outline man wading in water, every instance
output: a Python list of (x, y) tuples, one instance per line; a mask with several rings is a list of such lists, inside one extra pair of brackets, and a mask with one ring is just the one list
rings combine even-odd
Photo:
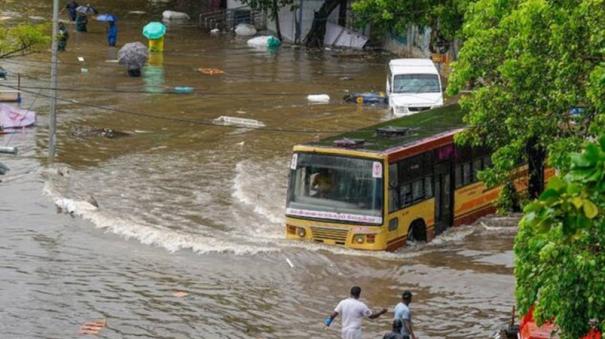
[(412, 318), (411, 311), (409, 305), (412, 300), (412, 294), (408, 289), (402, 293), (402, 302), (397, 304), (394, 310), (394, 319), (397, 320), (397, 319), (401, 320), (403, 325), (401, 329), (401, 334), (404, 336), (408, 335), (412, 339), (417, 339), (413, 331), (412, 324)]
[(362, 302), (358, 300), (361, 293), (361, 288), (357, 286), (353, 286), (350, 291), (351, 297), (350, 297), (339, 302), (334, 311), (325, 321), (326, 326), (330, 326), (331, 322), (340, 314), (342, 317), (342, 339), (361, 339), (362, 335), (361, 324), (364, 317), (374, 319), (387, 312), (387, 310), (383, 308), (380, 312), (374, 313)]

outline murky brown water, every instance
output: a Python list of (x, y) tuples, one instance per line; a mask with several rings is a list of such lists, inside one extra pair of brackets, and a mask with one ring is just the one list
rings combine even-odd
[[(0, 156), (0, 160), (12, 169), (0, 185), (0, 225), (4, 235), (0, 239), (0, 332), (5, 338), (76, 337), (82, 322), (106, 318), (108, 327), (100, 332), (100, 337), (117, 338), (151, 337), (156, 338), (338, 338), (339, 324), (327, 329), (321, 322), (354, 283), (363, 287), (363, 299), (372, 306), (392, 309), (403, 289), (411, 289), (416, 294), (413, 305), (416, 329), (421, 338), (488, 338), (507, 317), (513, 302), (512, 233), (507, 229), (463, 228), (447, 233), (432, 244), (405, 249), (397, 253), (363, 253), (281, 239), (288, 160), (292, 145), (324, 135), (301, 130), (337, 131), (361, 127), (390, 117), (385, 110), (344, 104), (340, 98), (349, 91), (383, 90), (385, 57), (350, 58), (331, 51), (312, 53), (286, 46), (274, 53), (248, 48), (244, 41), (228, 35), (211, 36), (191, 26), (170, 25), (162, 65), (147, 67), (141, 79), (128, 78), (123, 67), (105, 60), (115, 59), (116, 50), (105, 46), (104, 25), (91, 22), (88, 34), (72, 33), (67, 52), (61, 54), (60, 79), (61, 97), (87, 104), (60, 101), (57, 167), (65, 176), (46, 168), (48, 98), (42, 96), (48, 94), (48, 55), (44, 53), (1, 63), (8, 71), (24, 73), (25, 100), (21, 106), (39, 111), (39, 127), (19, 134), (0, 136), (0, 144), (20, 147), (19, 157)], [(153, 14), (131, 15), (128, 10), (142, 9), (155, 14), (159, 9), (140, 1), (98, 1), (100, 10), (119, 8), (119, 44), (142, 39), (138, 31)], [(279, 128), (297, 131), (284, 132), (225, 128), (205, 124), (221, 114), (260, 120), (271, 129)], [(48, 1), (5, 2), (0, 11), (30, 8), (32, 16), (50, 12)], [(392, 314), (364, 324), (366, 338), (378, 338), (390, 328)], [(80, 131), (93, 128), (109, 128), (133, 134), (125, 138), (81, 137)], [(309, 105), (305, 95), (325, 92), (333, 98), (329, 105)], [(177, 86), (192, 86), (196, 94), (182, 95), (156, 93)], [(224, 69), (223, 76), (207, 76), (195, 71), (202, 66)], [(54, 200), (74, 210), (74, 217), (55, 213)], [(101, 207), (95, 211), (85, 201), (92, 194)], [(190, 293), (182, 299), (172, 295), (177, 289)], [(156, 117), (196, 121), (191, 123), (160, 119)], [(85, 66), (78, 63), (77, 56), (85, 57)], [(111, 107), (113, 111), (93, 106)]]

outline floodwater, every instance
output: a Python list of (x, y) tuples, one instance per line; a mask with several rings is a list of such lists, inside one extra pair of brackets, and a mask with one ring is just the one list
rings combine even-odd
[[(39, 112), (38, 127), (0, 138), (0, 144), (20, 147), (19, 156), (0, 155), (0, 160), (12, 169), (0, 182), (0, 277), (0, 333), (3, 338), (77, 338), (84, 322), (105, 319), (107, 325), (97, 335), (108, 338), (337, 338), (341, 321), (326, 329), (322, 321), (355, 283), (363, 288), (362, 299), (374, 308), (392, 309), (404, 288), (414, 291), (413, 313), (416, 331), (420, 338), (488, 338), (506, 321), (513, 303), (512, 248), (514, 229), (481, 226), (452, 229), (430, 244), (412, 246), (395, 253), (369, 253), (283, 240), (284, 201), (291, 145), (391, 118), (384, 108), (364, 108), (341, 102), (347, 91), (383, 90), (386, 56), (360, 56), (329, 51), (312, 52), (285, 46), (274, 52), (253, 49), (230, 34), (210, 35), (189, 24), (169, 25), (164, 56), (143, 70), (143, 78), (128, 78), (124, 68), (112, 62), (118, 51), (105, 45), (103, 23), (90, 22), (88, 34), (71, 33), (66, 52), (60, 55), (58, 156), (53, 166), (47, 163), (49, 54), (45, 52), (1, 63), (12, 74), (21, 72), (24, 95), (22, 106)], [(140, 28), (163, 8), (145, 1), (97, 1), (100, 12), (111, 9), (120, 16), (118, 44), (141, 40)], [(29, 10), (26, 15), (43, 16), (50, 12), (50, 1), (3, 1), (0, 12)], [(268, 128), (259, 130), (218, 127), (208, 122), (222, 115), (261, 120)], [(392, 313), (364, 324), (365, 338), (378, 338), (390, 328)], [(129, 133), (127, 137), (109, 139), (88, 131), (106, 128)], [(330, 94), (331, 104), (308, 104), (306, 94)], [(175, 86), (194, 87), (193, 95), (166, 93)], [(197, 68), (220, 68), (226, 73), (213, 76), (198, 73)], [(129, 10), (145, 10), (146, 14), (128, 14)], [(88, 202), (93, 197), (99, 204), (98, 210)], [(15, 84), (14, 77), (0, 85)]]

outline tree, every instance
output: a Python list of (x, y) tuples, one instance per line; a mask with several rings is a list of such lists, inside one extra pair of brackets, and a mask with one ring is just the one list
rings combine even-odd
[(21, 55), (38, 51), (42, 48), (47, 47), (50, 41), (50, 38), (48, 34), (48, 25), (44, 24), (33, 25), (27, 24), (20, 24), (12, 27), (0, 25), (0, 58), (6, 58), (20, 54)]
[(404, 33), (410, 25), (415, 25), (421, 27), (430, 27), (432, 30), (432, 42), (431, 46), (441, 42), (448, 44), (458, 37), (462, 26), (464, 13), (467, 6), (470, 0), (359, 0), (353, 4), (353, 9), (358, 16), (359, 25), (371, 24), (373, 30), (384, 32)]
[(578, 338), (586, 334), (589, 329), (589, 322), (594, 319), (603, 334), (605, 327), (605, 134), (596, 142), (588, 143), (581, 154), (571, 154), (571, 168), (566, 174), (550, 179), (547, 190), (542, 193), (539, 199), (526, 206), (514, 246), (515, 258), (516, 293), (517, 303), (522, 314), (526, 313), (532, 305), (535, 307), (534, 314), (539, 323), (552, 320), (561, 330), (562, 338)]
[(326, 31), (326, 26), (328, 18), (333, 11), (340, 5), (345, 5), (347, 1), (337, 0), (325, 0), (319, 10), (314, 13), (314, 17), (311, 28), (304, 40), (306, 47), (311, 48), (322, 48), (324, 40)]
[[(292, 4), (294, 0), (241, 0), (242, 5), (248, 5), (251, 9), (261, 10), (269, 13), (269, 18), (276, 22), (276, 32), (277, 36), (280, 41), (282, 40), (282, 36), (281, 31), (279, 20), (279, 10), (284, 7)], [(292, 6), (290, 10), (292, 10), (296, 7)]]
[(546, 154), (550, 164), (565, 169), (569, 166), (569, 152), (577, 150), (583, 140), (601, 127), (605, 127), (604, 111), (605, 85), (603, 81), (605, 42), (605, 0), (478, 0), (469, 4), (464, 20), (463, 38), (464, 44), (460, 51), (458, 61), (454, 63), (448, 90), (452, 95), (469, 88), (472, 92), (460, 100), (462, 109), (466, 111), (465, 121), (469, 126), (456, 141), (467, 144), (484, 145), (493, 149), (493, 168), (482, 173), (481, 177), (490, 185), (502, 184), (510, 180), (510, 172), (523, 162), (529, 164), (530, 197), (537, 197), (541, 189), (541, 178)]

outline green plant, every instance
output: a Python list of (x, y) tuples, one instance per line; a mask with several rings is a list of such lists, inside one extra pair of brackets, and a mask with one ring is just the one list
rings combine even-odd
[(48, 46), (51, 40), (49, 34), (49, 24), (39, 24), (35, 25), (27, 24), (20, 24), (12, 27), (0, 25), (0, 59), (10, 57), (19, 54), (25, 54), (38, 51), (43, 48)]
[(581, 153), (575, 153), (570, 156), (571, 161), (570, 170), (563, 175), (551, 178), (547, 188), (538, 199), (525, 207), (518, 234), (515, 240), (515, 275), (517, 280), (516, 297), (521, 314), (526, 313), (531, 305), (535, 305), (535, 317), (540, 322), (553, 320), (560, 329), (562, 338), (579, 338), (588, 331), (591, 318), (596, 320), (602, 332), (605, 327), (605, 134), (596, 142), (587, 143)]
[[(466, 112), (465, 121), (469, 127), (456, 140), (461, 143), (487, 146), (494, 150), (492, 158), (494, 166), (485, 173), (486, 182), (491, 186), (504, 184), (510, 179), (509, 174), (522, 161), (529, 164), (530, 198), (536, 198), (542, 189), (539, 178), (547, 153), (549, 165), (563, 169), (569, 166), (569, 153), (578, 149), (584, 139), (605, 128), (605, 118), (601, 117), (605, 106), (605, 88), (603, 62), (605, 58), (605, 0), (478, 0), (469, 2), (464, 18), (462, 39), (463, 44), (449, 80), (448, 91), (451, 96), (469, 88), (470, 94), (461, 98), (461, 107)], [(581, 118), (571, 116), (570, 109), (582, 107)]]

